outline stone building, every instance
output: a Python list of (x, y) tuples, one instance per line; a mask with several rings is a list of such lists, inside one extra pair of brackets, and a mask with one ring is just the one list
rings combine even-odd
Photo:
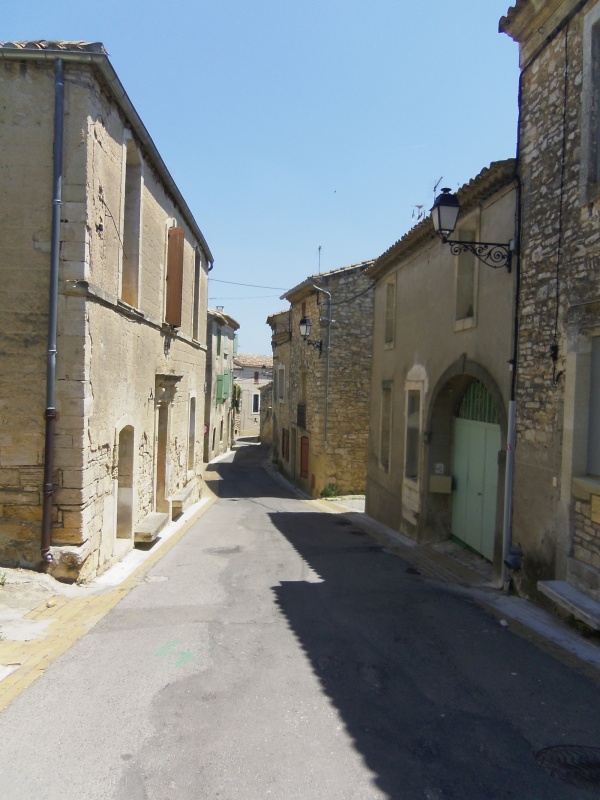
[[(440, 541), (454, 535), (493, 563), (496, 580), (501, 581), (503, 556), (503, 508), (508, 409), (511, 390), (516, 275), (505, 267), (491, 268), (466, 249), (454, 255), (449, 246), (436, 237), (430, 216), (418, 224), (375, 261), (367, 275), (376, 281), (366, 511), (371, 517), (419, 542)], [(510, 243), (515, 237), (515, 159), (494, 163), (458, 191), (460, 211), (453, 241)]]
[(539, 585), (556, 600), (561, 598), (574, 613), (590, 597), (600, 602), (600, 128), (598, 124), (600, 105), (600, 0), (566, 0), (541, 3), (536, 0), (518, 0), (500, 21), (500, 29), (518, 43), (521, 69), (518, 172), (522, 186), (521, 222), (521, 285), (518, 316), (517, 391), (518, 416), (513, 538), (523, 546), (524, 587), (533, 589), (538, 579), (557, 578), (559, 583)]
[[(281, 296), (291, 304), (289, 311), (269, 317), (274, 357), (273, 392), (273, 457), (280, 470), (310, 495), (319, 496), (323, 491), (340, 494), (365, 493), (373, 311), (373, 285), (366, 272), (373, 262), (364, 262), (310, 277)], [(300, 334), (300, 322), (313, 326), (306, 337)]]
[(217, 456), (228, 451), (233, 444), (234, 416), (233, 360), (237, 353), (237, 336), (236, 332), (239, 328), (238, 322), (220, 309), (209, 309), (207, 323), (207, 350), (204, 445), (204, 461), (208, 462)]
[(238, 354), (234, 359), (233, 369), (236, 393), (235, 403), (236, 407), (234, 426), (234, 436), (243, 438), (260, 436), (261, 418), (261, 387), (272, 380), (272, 355)]
[(207, 243), (100, 44), (57, 42), (29, 42), (0, 44), (0, 171), (3, 191), (0, 200), (0, 271), (4, 303), (0, 323), (0, 420), (0, 559), (4, 565), (38, 566), (42, 560), (54, 575), (66, 579), (89, 578), (132, 547), (135, 539), (152, 539), (170, 518), (199, 497), (206, 351), (207, 273), (213, 261)]

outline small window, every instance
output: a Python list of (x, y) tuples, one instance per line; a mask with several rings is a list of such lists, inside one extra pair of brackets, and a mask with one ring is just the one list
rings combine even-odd
[(254, 393), (252, 397), (252, 413), (256, 414), (260, 412), (260, 394), (256, 393)]
[(181, 327), (182, 311), (183, 269), (184, 243), (184, 228), (172, 227), (168, 229), (167, 265), (166, 286), (166, 301), (165, 322), (174, 327)]
[(259, 373), (260, 372), (256, 371), (254, 373), (254, 383), (257, 384), (259, 383)]
[[(460, 330), (475, 326), (477, 290), (477, 259), (470, 251), (462, 251), (456, 257), (456, 276), (455, 313), (456, 329)], [(460, 228), (457, 238), (466, 241), (477, 241), (476, 227)]]
[(415, 481), (418, 481), (418, 475), (420, 456), (420, 425), (421, 403), (421, 392), (418, 390), (408, 390), (407, 395), (406, 424), (405, 465), (405, 477)]
[(285, 400), (285, 366), (279, 366), (277, 372), (277, 396), (279, 401), (282, 402)]
[(216, 340), (217, 344), (216, 345), (216, 354), (217, 356), (221, 355), (221, 348), (222, 332), (220, 327), (217, 328)]
[(223, 400), (229, 398), (230, 394), (230, 372), (226, 371), (223, 376), (223, 381), (222, 396)]
[(395, 328), (395, 311), (396, 289), (396, 279), (386, 282), (385, 303), (385, 321), (384, 344), (389, 347), (394, 344)]
[(224, 375), (217, 375), (216, 396), (216, 404), (221, 404), (223, 401), (223, 387)]
[(392, 410), (392, 385), (385, 383), (382, 388), (381, 410), (380, 447), (380, 463), (381, 467), (385, 472), (389, 472), (390, 464), (391, 434)]

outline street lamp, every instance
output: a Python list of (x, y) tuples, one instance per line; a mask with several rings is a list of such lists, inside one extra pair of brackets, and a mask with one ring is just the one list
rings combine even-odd
[(311, 320), (305, 316), (301, 318), (299, 325), (301, 337), (305, 340), (306, 344), (312, 347), (320, 353), (321, 353), (322, 349), (322, 341), (314, 341), (309, 339), (310, 334), (312, 327)]
[(436, 234), (441, 238), (442, 242), (449, 245), (453, 255), (457, 255), (463, 252), (469, 252), (476, 256), (483, 263), (493, 268), (506, 267), (507, 271), (511, 272), (512, 250), (512, 243), (507, 244), (465, 241), (458, 240), (452, 241), (448, 239), (455, 229), (460, 207), (457, 196), (448, 188), (443, 188), (440, 195), (435, 199), (431, 212), (432, 220)]

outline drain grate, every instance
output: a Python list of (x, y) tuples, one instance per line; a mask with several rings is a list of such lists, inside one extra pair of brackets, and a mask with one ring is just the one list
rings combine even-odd
[(600, 748), (574, 745), (559, 745), (545, 748), (539, 751), (535, 757), (537, 762), (554, 777), (579, 788), (588, 789), (600, 793)]

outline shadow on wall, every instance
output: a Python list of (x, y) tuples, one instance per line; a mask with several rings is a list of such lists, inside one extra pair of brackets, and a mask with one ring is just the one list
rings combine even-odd
[[(568, 670), (503, 628), (477, 606), (418, 576), (400, 559), (387, 553), (342, 516), (316, 513), (273, 513), (270, 520), (312, 569), (312, 580), (282, 583), (273, 588), (276, 603), (285, 616), (324, 691), (337, 710), (355, 746), (374, 775), (374, 781), (387, 798), (491, 798), (504, 797), (568, 797), (569, 789), (541, 772), (533, 757), (535, 749), (556, 743), (555, 720), (561, 719), (561, 731), (578, 732), (578, 708), (587, 694), (572, 698), (574, 682)], [(542, 682), (532, 672), (532, 658), (545, 658)], [(525, 708), (536, 708), (534, 717), (522, 714)], [(600, 712), (599, 698), (591, 719)], [(516, 680), (514, 674), (532, 678)]]

